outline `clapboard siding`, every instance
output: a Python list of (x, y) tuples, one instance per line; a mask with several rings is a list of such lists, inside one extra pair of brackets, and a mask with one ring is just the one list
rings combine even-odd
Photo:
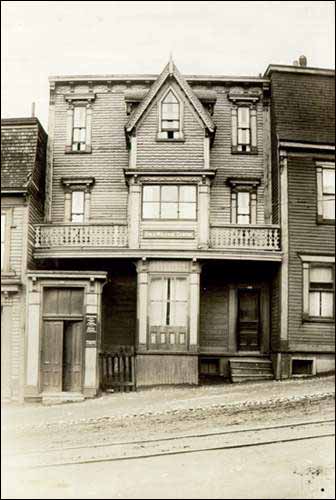
[(127, 222), (127, 188), (122, 170), (128, 166), (128, 153), (125, 140), (124, 127), (126, 120), (124, 97), (123, 92), (98, 94), (93, 104), (92, 133), (92, 154), (65, 154), (66, 134), (66, 114), (67, 106), (63, 95), (57, 94), (56, 98), (53, 152), (52, 209), (52, 222), (64, 222), (64, 192), (61, 182), (61, 177), (72, 176), (95, 176), (95, 182), (91, 195), (91, 206), (90, 221), (95, 222), (109, 222), (118, 221)]
[(230, 188), (227, 184), (227, 179), (231, 177), (249, 177), (260, 178), (261, 183), (257, 192), (257, 224), (264, 224), (264, 170), (263, 147), (263, 106), (260, 101), (257, 106), (257, 136), (258, 154), (254, 155), (250, 154), (232, 154), (231, 151), (231, 112), (232, 106), (223, 87), (216, 87), (217, 97), (213, 118), (217, 126), (216, 135), (213, 146), (210, 152), (210, 167), (217, 169), (217, 174), (211, 188), (210, 209), (210, 223), (214, 224), (219, 223), (229, 224), (231, 221), (231, 202), (230, 198), (231, 194)]
[(322, 344), (328, 346), (334, 345), (335, 337), (334, 324), (308, 323), (302, 323), (302, 262), (298, 254), (308, 254), (317, 255), (334, 254), (335, 230), (333, 225), (317, 224), (317, 200), (316, 169), (314, 157), (289, 157), (288, 162), (288, 207), (289, 229), (289, 285), (288, 289), (289, 295), (289, 343), (305, 343), (307, 347), (311, 344)]
[(198, 356), (185, 356), (181, 355), (177, 356), (171, 355), (161, 355), (137, 355), (136, 360), (136, 383), (138, 387), (145, 386), (183, 384), (194, 385), (198, 384)]
[(164, 86), (153, 103), (144, 115), (137, 128), (137, 167), (154, 168), (204, 168), (204, 128), (199, 118), (186, 97), (181, 92), (175, 83), (172, 86), (178, 96), (182, 100), (184, 107), (184, 117), (183, 124), (184, 142), (161, 142), (156, 140), (158, 129), (158, 108), (160, 100), (169, 87), (169, 85)]
[[(122, 170), (129, 167), (129, 155), (126, 145), (124, 127), (127, 120), (124, 95), (126, 89), (145, 88), (145, 85), (112, 85), (109, 90), (105, 84), (92, 87), (97, 96), (92, 105), (92, 154), (65, 154), (67, 104), (63, 95), (70, 92), (70, 87), (65, 85), (56, 85), (55, 108), (51, 152), (53, 161), (52, 198), (52, 222), (64, 222), (64, 191), (60, 179), (65, 176), (95, 176), (95, 184), (92, 190), (90, 222), (114, 221), (127, 222), (127, 206), (128, 190)], [(263, 224), (265, 220), (264, 180), (265, 172), (263, 145), (264, 132), (262, 99), (257, 105), (257, 134), (258, 154), (231, 154), (231, 114), (232, 104), (227, 97), (228, 87), (223, 84), (212, 86), (217, 95), (213, 118), (217, 128), (215, 140), (210, 151), (210, 167), (218, 170), (211, 189), (210, 214), (210, 223), (230, 223), (231, 217), (230, 204), (230, 189), (226, 182), (229, 177), (256, 177), (261, 179), (257, 194), (257, 223)], [(141, 119), (137, 127), (137, 167), (164, 169), (171, 168), (204, 168), (204, 127), (188, 100), (179, 89), (175, 90), (184, 102), (184, 142), (161, 142), (156, 140), (158, 125), (158, 100), (165, 90), (163, 89)], [(74, 92), (87, 91), (88, 87), (84, 85), (74, 86)], [(199, 86), (198, 91), (209, 87)]]

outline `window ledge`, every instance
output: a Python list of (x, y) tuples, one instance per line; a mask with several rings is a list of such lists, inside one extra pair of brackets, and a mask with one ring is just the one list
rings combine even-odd
[(73, 151), (70, 146), (66, 146), (65, 149), (65, 154), (88, 154), (92, 153), (92, 147), (90, 146), (86, 146), (86, 150), (84, 151)]
[(333, 323), (335, 322), (335, 318), (330, 318), (310, 317), (306, 317), (308, 318), (303, 318), (303, 324), (310, 323)]
[(231, 154), (236, 155), (258, 155), (258, 150), (246, 151), (238, 151), (234, 149), (231, 149)]
[(325, 219), (318, 217), (317, 222), (318, 225), (335, 225), (335, 219)]
[(183, 138), (165, 138), (157, 137), (156, 140), (156, 142), (177, 142), (184, 143), (185, 141), (185, 139)]

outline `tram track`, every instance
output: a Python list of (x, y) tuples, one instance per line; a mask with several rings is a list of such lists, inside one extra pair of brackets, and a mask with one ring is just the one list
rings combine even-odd
[(242, 429), (237, 429), (219, 432), (178, 435), (160, 438), (126, 441), (122, 441), (84, 446), (74, 446), (44, 450), (35, 450), (17, 455), (8, 456), (13, 466), (20, 466), (31, 469), (90, 464), (105, 462), (112, 462), (196, 453), (262, 446), (306, 440), (329, 438), (335, 436), (334, 427), (335, 419), (312, 421)]

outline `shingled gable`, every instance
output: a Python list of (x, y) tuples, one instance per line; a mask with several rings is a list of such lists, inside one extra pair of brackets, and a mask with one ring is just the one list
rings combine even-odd
[(214, 134), (216, 127), (209, 114), (207, 113), (202, 104), (185, 79), (179, 72), (172, 60), (170, 60), (158, 78), (153, 84), (149, 91), (137, 108), (130, 117), (125, 127), (127, 133), (129, 133), (133, 130), (148, 107), (160, 90), (169, 77), (173, 77), (185, 94), (211, 135)]

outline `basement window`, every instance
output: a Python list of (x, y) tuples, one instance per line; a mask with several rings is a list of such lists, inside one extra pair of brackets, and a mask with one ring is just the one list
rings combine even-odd
[(291, 363), (291, 370), (292, 376), (304, 376), (315, 375), (314, 364), (314, 359), (298, 359), (292, 358)]

